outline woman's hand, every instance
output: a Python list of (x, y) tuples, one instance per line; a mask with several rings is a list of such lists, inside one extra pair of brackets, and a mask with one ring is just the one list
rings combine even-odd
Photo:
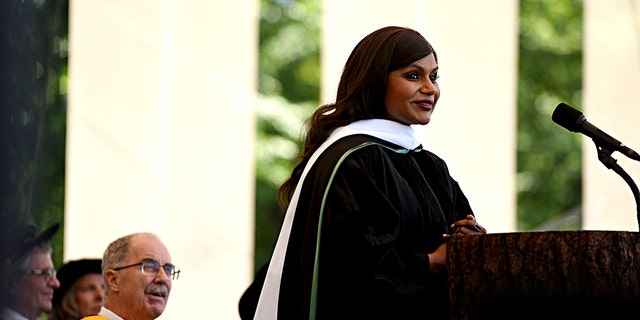
[[(467, 215), (465, 219), (457, 221), (450, 226), (454, 231), (453, 235), (464, 234), (486, 234), (487, 232), (485, 228), (478, 224), (473, 215)], [(445, 234), (443, 237), (447, 239), (450, 235)]]
[[(485, 228), (478, 224), (473, 215), (467, 215), (465, 219), (454, 222), (450, 227), (454, 230), (453, 235), (466, 234), (486, 234), (487, 232)], [(432, 253), (428, 254), (430, 265), (430, 274), (438, 274), (444, 272), (446, 269), (446, 242), (444, 242)], [(447, 238), (453, 236), (448, 234), (443, 234), (443, 238)]]

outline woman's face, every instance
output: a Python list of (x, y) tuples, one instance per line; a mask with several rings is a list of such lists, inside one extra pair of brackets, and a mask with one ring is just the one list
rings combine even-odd
[(406, 125), (419, 124), (424, 125), (430, 122), (431, 115), (440, 96), (440, 90), (437, 82), (438, 74), (438, 66), (433, 53), (419, 60), (418, 60), (403, 68), (388, 73), (385, 103), (386, 115), (386, 119), (395, 121)]
[(85, 317), (89, 315), (94, 315), (99, 313), (103, 303), (104, 287), (102, 277), (102, 275), (97, 273), (91, 273), (83, 276), (77, 280), (76, 291), (76, 301), (78, 305), (79, 312), (82, 317)]

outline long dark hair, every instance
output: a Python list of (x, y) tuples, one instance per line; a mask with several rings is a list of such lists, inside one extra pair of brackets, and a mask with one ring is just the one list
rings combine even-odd
[(389, 26), (372, 32), (360, 41), (352, 51), (344, 67), (338, 87), (335, 103), (327, 104), (319, 107), (306, 122), (308, 129), (302, 154), (298, 158), (299, 162), (293, 170), (290, 178), (283, 183), (279, 189), (278, 197), (280, 203), (284, 208), (288, 205), (305, 166), (311, 156), (328, 137), (332, 130), (359, 120), (385, 117), (385, 108), (384, 104), (387, 84), (388, 73), (404, 67), (431, 54), (437, 55), (429, 42), (418, 32), (408, 28), (393, 26)]

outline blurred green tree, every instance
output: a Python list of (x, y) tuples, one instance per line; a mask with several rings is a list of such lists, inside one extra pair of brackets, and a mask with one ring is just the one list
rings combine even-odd
[[(0, 152), (2, 159), (0, 199), (0, 232), (4, 233), (15, 225), (33, 224), (39, 232), (55, 223), (62, 223), (64, 206), (64, 192), (66, 121), (66, 89), (68, 0), (11, 0), (0, 3), (0, 49), (2, 53), (0, 79), (0, 99), (2, 107), (0, 118), (1, 145)], [(62, 260), (62, 228), (52, 240), (54, 251), (54, 261), (58, 266)]]
[[(551, 121), (551, 114), (560, 101), (577, 107), (581, 105), (582, 79), (582, 1), (576, 0), (550, 1), (532, 0), (521, 0), (519, 61), (517, 153), (517, 229), (521, 231), (546, 229), (551, 230), (580, 229), (581, 179), (581, 150), (580, 135), (567, 134), (566, 130)], [(567, 216), (571, 219), (558, 219)]]
[(319, 62), (320, 26), (320, 0), (262, 0), (260, 11), (259, 81), (258, 86), (259, 92), (257, 140), (256, 145), (256, 193), (255, 268), (261, 267), (270, 257), (284, 216), (284, 210), (277, 202), (277, 190), (282, 182), (289, 176), (300, 147), (303, 122), (319, 104), (320, 66)]

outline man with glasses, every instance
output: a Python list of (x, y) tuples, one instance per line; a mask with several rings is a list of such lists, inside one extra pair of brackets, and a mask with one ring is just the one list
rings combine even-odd
[(22, 226), (15, 228), (6, 234), (0, 236), (0, 320), (34, 320), (39, 318), (42, 313), (51, 311), (54, 290), (60, 286), (51, 256), (52, 248), (49, 242), (58, 229), (60, 224), (55, 224), (37, 236), (35, 226)]
[(99, 315), (82, 318), (88, 320), (95, 319), (126, 320), (150, 320), (159, 317), (163, 312), (166, 306), (172, 286), (172, 280), (177, 280), (181, 270), (171, 263), (171, 257), (166, 247), (155, 234), (144, 232), (131, 234), (120, 238), (110, 243), (103, 255), (102, 272), (105, 289), (104, 304)]

